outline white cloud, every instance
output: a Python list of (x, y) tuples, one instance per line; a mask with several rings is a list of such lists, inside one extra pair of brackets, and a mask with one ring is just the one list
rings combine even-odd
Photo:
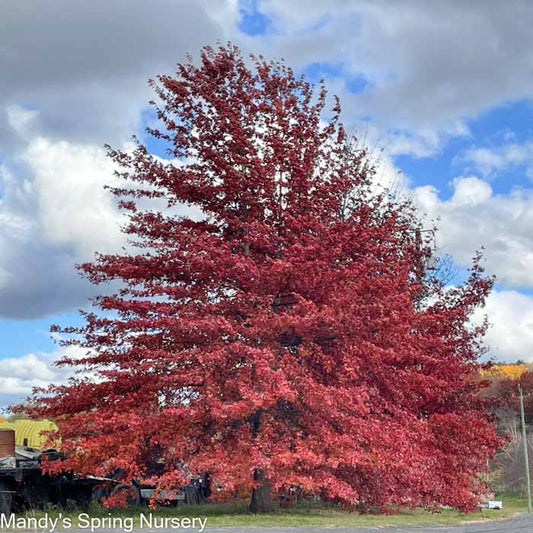
[(56, 374), (50, 366), (49, 357), (43, 354), (37, 355), (33, 354), (29, 354), (23, 357), (3, 359), (0, 371), (0, 377), (4, 378), (8, 377), (24, 381), (29, 379), (32, 381), (49, 382), (54, 378)]
[[(56, 0), (47, 4), (45, 10), (39, 0), (27, 0), (23, 2), (2, 1), (2, 16), (0, 20), (0, 69), (3, 75), (0, 79), (0, 109), (15, 104), (29, 104), (40, 113), (41, 133), (48, 138), (66, 138), (75, 143), (94, 142), (98, 144), (121, 142), (137, 130), (140, 124), (140, 110), (145, 107), (152, 94), (146, 83), (148, 78), (174, 70), (176, 62), (183, 60), (187, 52), (196, 53), (200, 47), (226, 37), (220, 23), (228, 24), (237, 9), (229, 2), (192, 1), (176, 0), (128, 0), (79, 2)], [(0, 126), (0, 149), (8, 142), (9, 132)]]
[(120, 231), (121, 216), (116, 208), (112, 195), (103, 187), (114, 182), (113, 173), (114, 167), (103, 150), (91, 145), (74, 145), (64, 141), (54, 143), (44, 138), (37, 138), (30, 143), (25, 153), (21, 156), (31, 169), (34, 179), (30, 193), (37, 199), (37, 215), (44, 239), (50, 243), (65, 244), (72, 247), (78, 257), (83, 258), (90, 257), (96, 250), (103, 252), (118, 249), (124, 238)]
[[(16, 317), (33, 317), (85, 304), (93, 288), (75, 272), (75, 263), (91, 259), (95, 251), (118, 251), (124, 240), (119, 227), (122, 218), (110, 194), (104, 190), (104, 185), (113, 183), (113, 167), (102, 149), (89, 144), (77, 144), (64, 141), (53, 141), (24, 131), (24, 137), (10, 166), (0, 168), (0, 184), (2, 191), (0, 202), (0, 315)], [(23, 109), (16, 109), (15, 125), (27, 124), (26, 115)]]
[(6, 111), (8, 122), (12, 129), (21, 137), (25, 137), (28, 133), (30, 128), (38, 115), (38, 111), (27, 109), (19, 105), (13, 104), (6, 107)]
[(453, 183), (455, 190), (452, 201), (454, 205), (459, 207), (464, 206), (469, 206), (473, 207), (488, 202), (492, 195), (492, 189), (489, 184), (475, 177), (455, 179)]
[[(19, 318), (28, 318), (88, 305), (87, 300), (97, 289), (78, 275), (74, 265), (92, 259), (95, 252), (106, 253), (118, 252), (130, 246), (120, 228), (126, 221), (124, 213), (117, 208), (114, 196), (103, 186), (118, 184), (113, 172), (115, 167), (102, 148), (89, 144), (78, 144), (65, 141), (54, 141), (39, 135), (35, 136), (27, 134), (9, 168), (0, 168), (0, 186), (3, 190), (0, 199), (0, 315)], [(201, 219), (202, 215), (197, 208), (177, 205), (171, 212)], [(166, 208), (166, 200), (144, 202), (151, 208)], [(121, 147), (127, 151), (133, 147), (129, 142)]]
[(468, 265), (476, 250), (484, 246), (488, 272), (496, 274), (498, 283), (513, 287), (533, 287), (533, 235), (531, 231), (533, 224), (533, 189), (514, 189), (509, 195), (499, 195), (494, 193), (489, 183), (476, 177), (463, 177), (453, 180), (454, 193), (449, 200), (441, 200), (436, 189), (430, 185), (416, 188), (413, 193), (416, 204), (429, 219), (438, 220), (437, 244), (441, 252), (450, 254), (461, 264)]
[(499, 145), (491, 148), (485, 147), (474, 147), (467, 150), (462, 158), (467, 164), (471, 164), (478, 172), (487, 177), (491, 177), (498, 173), (504, 172), (510, 170), (522, 170), (529, 178), (533, 179), (533, 140), (522, 143), (513, 142)]
[(485, 338), (486, 343), (490, 350), (489, 355), (499, 361), (515, 361), (519, 359), (526, 361), (533, 361), (533, 298), (515, 291), (494, 291), (487, 300), (485, 308), (477, 313), (477, 319), (481, 318), (483, 314), (487, 315), (490, 325)]
[(200, 47), (228, 38), (234, 31), (239, 12), (237, 2), (170, 0), (119, 0), (111, 3), (101, 0), (85, 3), (57, 0), (43, 9), (39, 1), (3, 2), (0, 23), (0, 69), (5, 75), (0, 78), (0, 316), (35, 317), (84, 305), (94, 289), (75, 272), (74, 264), (91, 258), (94, 251), (113, 251), (124, 243), (119, 230), (120, 216), (109, 193), (102, 188), (113, 181), (111, 165), (100, 148), (107, 142), (117, 148), (124, 147), (132, 134), (141, 132), (143, 114), (153, 93), (147, 85), (148, 78), (172, 71), (188, 52), (197, 56)]
[(384, 132), (384, 144), (391, 155), (409, 155), (415, 157), (429, 157), (436, 154), (447, 140), (454, 137), (469, 137), (471, 134), (469, 129), (462, 121), (449, 122), (445, 128), (416, 127), (411, 131), (407, 129), (398, 129)]
[(387, 0), (349, 0), (342, 2), (331, 0), (263, 0), (259, 6), (275, 23), (276, 33), (267, 37), (258, 36), (246, 41), (249, 47), (268, 47), (272, 54), (284, 56), (291, 64), (302, 65), (315, 62), (342, 63), (342, 77), (361, 76), (369, 82), (362, 94), (352, 95), (344, 88), (342, 99), (349, 116), (369, 116), (383, 132), (392, 129), (404, 134), (403, 145), (398, 144), (395, 150), (422, 156), (438, 150), (444, 140), (452, 136), (469, 134), (464, 119), (474, 118), (484, 111), (507, 101), (531, 97), (533, 90), (533, 40), (529, 22), (533, 15), (533, 4), (526, 0), (509, 2), (465, 2), (459, 7), (455, 1), (428, 2), (421, 0), (394, 2)]
[(71, 346), (59, 348), (51, 352), (39, 353), (32, 353), (19, 357), (3, 358), (0, 365), (0, 406), (5, 406), (19, 402), (29, 396), (34, 387), (46, 387), (52, 383), (57, 384), (65, 383), (75, 372), (75, 368), (57, 367), (53, 363), (63, 357), (67, 356), (75, 359), (84, 353), (81, 348)]

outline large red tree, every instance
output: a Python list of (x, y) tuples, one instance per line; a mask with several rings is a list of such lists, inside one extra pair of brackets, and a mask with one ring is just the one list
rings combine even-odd
[[(124, 187), (111, 189), (130, 218), (125, 230), (135, 251), (99, 256), (80, 267), (92, 284), (119, 283), (119, 291), (95, 298), (96, 311), (86, 314), (84, 327), (66, 329), (71, 341), (87, 349), (86, 358), (60, 361), (62, 365), (83, 365), (88, 375), (34, 395), (29, 408), (31, 415), (56, 419), (68, 459), (60, 467), (101, 476), (120, 468), (125, 479), (145, 476), (148, 463), (162, 460), (166, 469), (156, 480), (162, 488), (182, 482), (192, 473), (209, 472), (221, 495), (252, 491), (252, 511), (267, 511), (271, 505), (267, 494), (296, 486), (362, 508), (394, 504), (423, 505), (448, 504), (471, 510), (481, 489), (479, 474), (499, 443), (479, 399), (477, 375), (482, 330), (468, 325), (473, 310), (482, 304), (491, 286), (476, 260), (465, 284), (447, 289), (424, 268), (431, 248), (420, 239), (420, 224), (411, 205), (376, 192), (373, 183), (375, 173), (365, 152), (349, 143), (339, 120), (339, 102), (326, 114), (326, 92), (322, 84), (317, 90), (282, 63), (254, 59), (250, 68), (233, 45), (216, 49), (204, 48), (199, 65), (180, 63), (175, 76), (161, 76), (153, 83), (160, 126), (149, 133), (169, 147), (169, 160), (154, 157), (140, 142), (132, 153), (109, 150), (110, 157), (119, 165)], [(203, 216), (192, 218), (176, 214), (180, 205), (193, 206)]]

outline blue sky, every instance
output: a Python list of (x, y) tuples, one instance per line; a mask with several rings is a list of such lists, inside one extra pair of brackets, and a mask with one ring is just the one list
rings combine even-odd
[[(484, 245), (487, 271), (497, 276), (497, 283), (484, 311), (493, 325), (486, 337), (492, 357), (501, 360), (533, 360), (533, 112), (533, 42), (528, 21), (532, 20), (533, 6), (528, 2), (439, 2), (379, 0), (313, 0), (185, 1), (99, 0), (74, 6), (69, 0), (55, 0), (37, 19), (38, 0), (16, 3), (0, 0), (3, 16), (0, 25), (0, 66), (5, 74), (0, 81), (0, 406), (22, 399), (33, 386), (64, 379), (66, 375), (51, 365), (63, 352), (48, 336), (51, 323), (80, 324), (77, 309), (86, 307), (93, 290), (76, 272), (74, 264), (90, 259), (94, 251), (117, 251), (124, 242), (119, 229), (121, 218), (103, 186), (113, 181), (112, 168), (101, 147), (106, 143), (125, 148), (134, 133), (145, 139), (142, 129), (154, 119), (146, 103), (152, 96), (145, 80), (160, 73), (172, 72), (174, 64), (207, 44), (231, 40), (247, 51), (285, 60), (314, 83), (323, 77), (331, 92), (341, 96), (344, 123), (380, 155), (380, 178), (385, 186), (392, 183), (414, 199), (429, 226), (436, 220), (440, 229), (436, 242), (440, 253), (453, 255), (462, 273), (477, 249)], [(164, 147), (149, 140), (148, 148), (163, 156)]]

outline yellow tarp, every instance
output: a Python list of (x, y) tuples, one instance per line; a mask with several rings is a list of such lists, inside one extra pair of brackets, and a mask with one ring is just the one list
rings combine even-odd
[(26, 446), (34, 448), (41, 449), (48, 438), (46, 435), (41, 435), (41, 432), (46, 431), (53, 431), (57, 429), (56, 424), (48, 420), (40, 420), (36, 421), (30, 420), (17, 420), (14, 422), (8, 422), (6, 421), (0, 422), (0, 428), (15, 429), (15, 444), (21, 446)]

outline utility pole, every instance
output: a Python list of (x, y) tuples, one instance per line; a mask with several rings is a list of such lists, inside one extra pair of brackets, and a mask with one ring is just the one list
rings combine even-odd
[(518, 385), (520, 404), (521, 423), (523, 444), (524, 451), (525, 469), (527, 487), (528, 509), (528, 513), (532, 513), (532, 504), (531, 489), (530, 474), (529, 465), (528, 450), (528, 446), (526, 430), (524, 409), (523, 394), (522, 389), (520, 385)]

